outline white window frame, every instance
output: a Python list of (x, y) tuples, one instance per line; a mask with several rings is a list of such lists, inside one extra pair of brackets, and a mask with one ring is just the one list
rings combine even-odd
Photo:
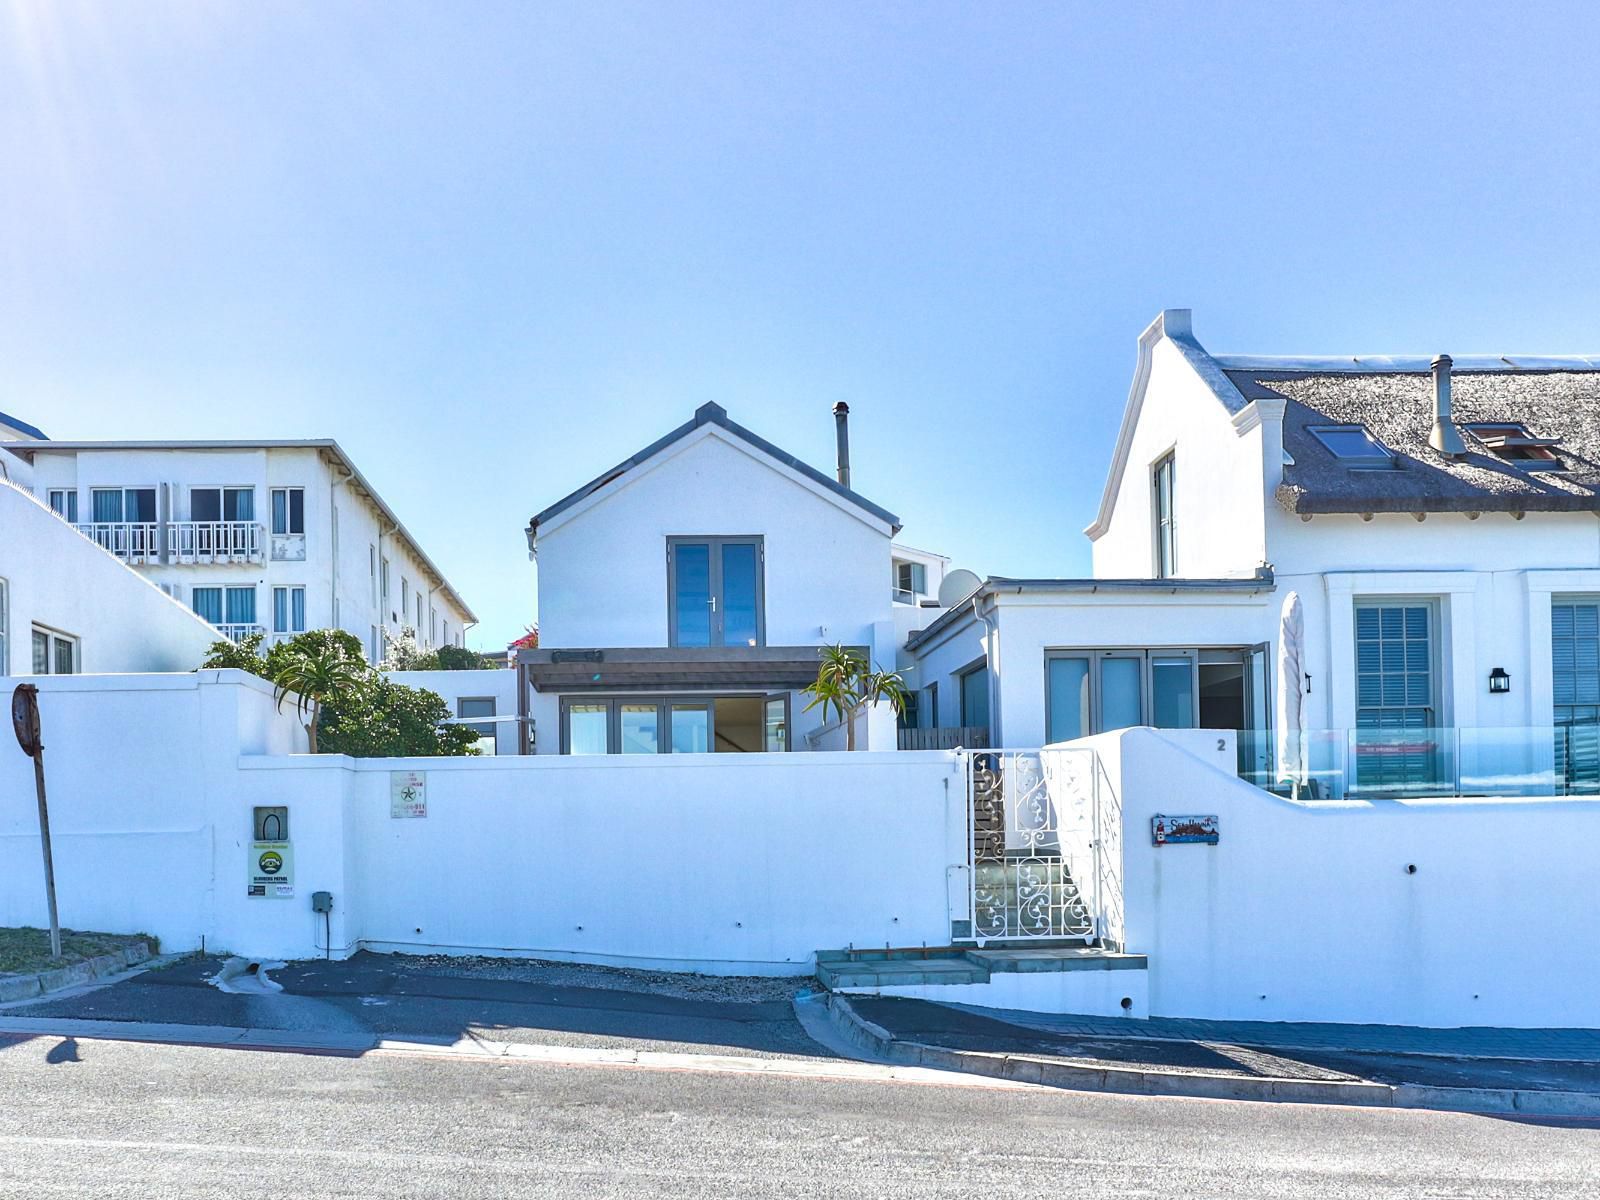
[[(1151, 502), (1153, 549), (1153, 574), (1155, 578), (1173, 578), (1177, 572), (1175, 448), (1157, 458), (1151, 468)], [(1165, 511), (1163, 511), (1163, 495), (1165, 499)]]
[[(82, 672), (81, 647), (81, 638), (46, 626), (35, 624), (31, 626), (30, 647), (30, 657), (33, 649), (33, 639), (41, 636), (46, 639), (45, 671), (35, 671), (30, 673), (51, 675), (60, 674), (77, 674)], [(64, 645), (71, 653), (72, 666), (71, 670), (64, 672), (57, 669), (59, 651)]]
[[(305, 631), (306, 612), (305, 601), (306, 588), (302, 585), (277, 585), (272, 588), (272, 624), (274, 633), (283, 634), (297, 634)], [(283, 626), (279, 628), (278, 613), (278, 597), (281, 592), (284, 598), (284, 617)], [(294, 604), (296, 592), (300, 598), (300, 625), (296, 627), (294, 616)]]
[[(301, 487), (274, 487), (269, 490), (269, 507), (267, 517), (270, 531), (273, 536), (305, 536), (305, 489)], [(300, 529), (293, 529), (292, 493), (299, 493), (301, 498)], [(284, 529), (280, 530), (276, 528), (276, 498), (281, 494), (284, 498)]]
[(79, 523), (79, 509), (78, 492), (76, 488), (50, 488), (47, 492), (48, 505), (53, 512), (71, 525)]

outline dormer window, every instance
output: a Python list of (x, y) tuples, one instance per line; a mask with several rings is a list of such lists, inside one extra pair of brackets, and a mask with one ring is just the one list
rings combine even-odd
[(1309, 431), (1342, 463), (1350, 468), (1373, 469), (1389, 469), (1397, 465), (1394, 454), (1373, 436), (1363, 424), (1312, 426)]
[(1531, 470), (1563, 470), (1564, 465), (1553, 448), (1561, 443), (1559, 438), (1540, 438), (1534, 436), (1519, 422), (1470, 423), (1465, 428), (1496, 457)]
[(901, 603), (916, 603), (918, 598), (927, 594), (926, 575), (925, 564), (898, 559), (893, 560), (894, 573), (894, 600)]

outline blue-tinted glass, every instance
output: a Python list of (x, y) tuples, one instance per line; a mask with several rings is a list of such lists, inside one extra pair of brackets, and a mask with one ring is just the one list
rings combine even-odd
[(254, 624), (256, 619), (255, 589), (251, 587), (228, 587), (226, 593), (227, 624)]
[(674, 706), (671, 711), (671, 752), (676, 753), (703, 753), (709, 751), (709, 710), (703, 706)]
[(289, 594), (287, 588), (273, 588), (273, 626), (274, 632), (288, 632), (289, 605)]
[(722, 545), (722, 585), (723, 645), (756, 645), (758, 638), (757, 598), (758, 592), (758, 559), (756, 546), (748, 543)]
[(1152, 708), (1153, 724), (1160, 728), (1193, 728), (1195, 723), (1193, 699), (1193, 661), (1186, 657), (1153, 658), (1151, 663), (1152, 683)]
[(986, 668), (972, 671), (960, 677), (962, 716), (962, 726), (987, 728), (989, 723), (989, 694), (988, 673)]
[(293, 588), (291, 592), (291, 629), (295, 632), (302, 632), (306, 630), (305, 617), (305, 588)]
[(220, 624), (223, 619), (223, 600), (221, 587), (197, 587), (192, 589), (192, 607), (196, 614), (209, 623)]
[(711, 644), (710, 546), (703, 544), (680, 544), (673, 547), (674, 564), (675, 644), (682, 646), (707, 646)]
[(1089, 724), (1089, 661), (1085, 658), (1053, 658), (1048, 661), (1049, 715), (1048, 742), (1068, 741), (1088, 735), (1091, 731)]
[(655, 754), (659, 749), (659, 708), (653, 704), (622, 704), (620, 708), (620, 720), (621, 752), (625, 754), (644, 753)]
[(1136, 658), (1106, 658), (1101, 661), (1102, 718), (1101, 724), (1104, 731), (1135, 727), (1143, 723), (1140, 678), (1142, 663)]
[(125, 496), (125, 520), (148, 523), (156, 520), (155, 489), (127, 489)]

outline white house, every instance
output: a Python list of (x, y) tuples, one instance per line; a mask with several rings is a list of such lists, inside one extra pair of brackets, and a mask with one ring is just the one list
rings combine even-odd
[(15, 485), (0, 480), (0, 676), (179, 671), (191, 671), (201, 664), (216, 632), (186, 608), (64, 524), (32, 496)]
[(1094, 544), (1091, 579), (990, 579), (971, 597), (910, 637), (922, 688), (936, 688), (940, 724), (990, 727), (995, 745), (1038, 745), (1131, 725), (1239, 729), (1241, 769), (1251, 778), (1272, 780), (1274, 666), (1283, 598), (1295, 591), (1305, 607), (1304, 694), (1312, 773), (1324, 795), (1352, 790), (1546, 793), (1594, 783), (1600, 705), (1600, 358), (1450, 357), (1289, 359), (1209, 354), (1193, 336), (1188, 310), (1167, 310), (1140, 336), (1136, 371), (1098, 514), (1086, 531)]
[[(518, 654), (540, 753), (768, 751), (842, 746), (842, 733), (823, 728), (820, 710), (807, 713), (799, 690), (817, 676), (819, 647), (835, 643), (858, 647), (887, 668), (896, 661), (896, 607), (914, 610), (943, 571), (940, 557), (893, 547), (900, 519), (850, 489), (845, 406), (838, 406), (839, 476), (831, 478), (730, 420), (718, 404), (705, 404), (683, 425), (536, 515), (528, 525), (529, 546), (539, 566), (540, 648)], [(858, 745), (893, 749), (894, 715), (875, 710), (865, 715)]]
[(336, 442), (331, 440), (132, 442), (50, 440), (29, 435), (1, 442), (4, 458), (23, 465), (35, 494), (64, 520), (234, 639), (261, 631), (274, 639), (321, 627), (343, 628), (360, 638), (374, 662), (382, 656), (384, 635), (412, 625), (423, 648), (462, 644), (464, 632), (477, 619), (446, 578)]

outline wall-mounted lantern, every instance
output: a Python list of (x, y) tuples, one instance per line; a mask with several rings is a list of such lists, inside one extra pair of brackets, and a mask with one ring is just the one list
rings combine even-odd
[(1489, 690), (1491, 694), (1505, 694), (1510, 692), (1511, 678), (1504, 668), (1496, 666), (1489, 675)]

